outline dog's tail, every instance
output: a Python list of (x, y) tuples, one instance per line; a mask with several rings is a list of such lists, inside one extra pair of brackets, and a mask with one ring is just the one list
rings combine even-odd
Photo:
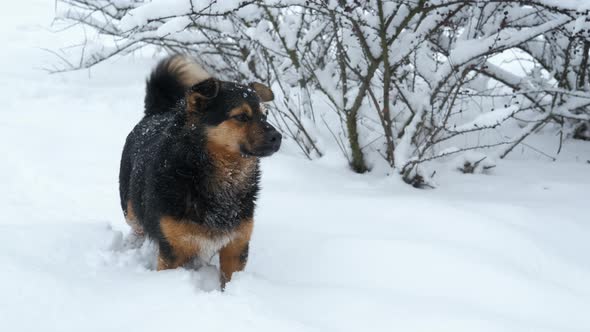
[(186, 90), (193, 85), (210, 77), (206, 71), (190, 57), (183, 55), (174, 55), (161, 60), (152, 72), (146, 83), (145, 112), (146, 116), (163, 113), (173, 110), (179, 100), (183, 98)]

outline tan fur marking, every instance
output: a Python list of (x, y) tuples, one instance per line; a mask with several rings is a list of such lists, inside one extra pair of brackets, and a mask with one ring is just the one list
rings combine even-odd
[[(186, 106), (186, 110), (188, 113), (195, 112), (198, 108), (200, 104), (199, 103), (199, 94), (194, 92), (189, 91), (185, 94)], [(192, 119), (195, 120), (197, 119)]]
[(190, 222), (169, 217), (163, 217), (160, 221), (160, 226), (165, 238), (172, 248), (174, 259), (171, 261), (166, 259), (160, 254), (158, 261), (158, 270), (173, 269), (182, 266), (194, 257), (199, 257), (205, 260), (209, 260), (222, 248), (232, 241), (237, 236), (241, 234), (240, 227), (237, 231), (225, 232), (215, 231), (203, 226)]
[(234, 272), (243, 270), (247, 262), (241, 256), (243, 252), (248, 245), (250, 240), (254, 224), (253, 219), (242, 220), (240, 225), (235, 231), (233, 240), (220, 250), (219, 256), (220, 258), (220, 267), (222, 274), (222, 286), (224, 286), (226, 282), (230, 281)]
[(256, 166), (256, 159), (251, 157), (243, 157), (240, 152), (240, 145), (245, 143), (242, 138), (245, 133), (245, 128), (241, 128), (232, 121), (227, 121), (214, 128), (208, 130), (208, 151), (215, 166), (215, 172), (210, 175), (216, 184), (231, 183), (234, 187), (243, 184), (247, 184), (247, 180), (254, 170)]
[(143, 228), (139, 223), (132, 205), (131, 201), (127, 201), (127, 210), (125, 214), (125, 218), (127, 223), (132, 229), (135, 234), (141, 236), (145, 235), (144, 234)]
[(257, 140), (252, 138), (258, 138), (256, 134), (263, 133), (261, 129), (255, 127), (255, 125), (250, 123), (245, 124), (241, 124), (231, 117), (244, 113), (252, 118), (254, 112), (248, 104), (245, 103), (233, 109), (229, 113), (229, 119), (214, 127), (207, 129), (207, 134), (208, 138), (207, 142), (209, 152), (218, 157), (223, 157), (223, 159), (240, 157), (240, 146), (242, 145), (248, 148)]
[(187, 262), (188, 262), (188, 258), (184, 257), (178, 258), (172, 262), (167, 260), (161, 255), (159, 255), (158, 258), (157, 267), (157, 271), (160, 271), (170, 269), (175, 269), (183, 265)]
[[(217, 183), (230, 182), (234, 185), (238, 185), (248, 178), (252, 173), (256, 165), (256, 159), (252, 157), (243, 157), (240, 150), (241, 146), (249, 150), (261, 140), (262, 136), (262, 130), (250, 122), (245, 124), (231, 118), (218, 125), (207, 129), (207, 148), (212, 160), (216, 166), (216, 172), (211, 176), (217, 179)], [(248, 104), (243, 104), (229, 112), (229, 117), (248, 112), (252, 115), (253, 111)]]
[(161, 266), (163, 269), (176, 268), (182, 265), (192, 258), (199, 254), (200, 248), (198, 241), (191, 241), (192, 237), (207, 237), (207, 232), (205, 228), (199, 225), (182, 221), (171, 217), (163, 217), (160, 221), (160, 225), (163, 233), (166, 239), (173, 249), (174, 254), (177, 259), (173, 262), (167, 262), (161, 257), (159, 258), (158, 269), (159, 271)]
[(244, 113), (251, 117), (253, 116), (253, 112), (251, 108), (247, 103), (243, 103), (242, 105), (233, 109), (229, 112), (229, 117), (231, 117)]
[(237, 124), (234, 120), (227, 120), (217, 126), (209, 128), (207, 131), (208, 141), (208, 148), (210, 152), (219, 156), (233, 154), (238, 154), (239, 158), (240, 148), (240, 144), (244, 143), (246, 136), (246, 126)]
[(191, 58), (187, 56), (179, 55), (173, 58), (170, 62), (170, 69), (178, 73), (180, 81), (182, 82), (185, 87), (189, 87), (206, 79), (211, 77), (202, 67)]

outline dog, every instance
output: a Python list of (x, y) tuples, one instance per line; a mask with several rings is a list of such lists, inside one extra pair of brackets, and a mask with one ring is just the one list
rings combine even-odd
[(267, 121), (267, 112), (262, 103), (272, 101), (275, 94), (266, 86), (257, 82), (246, 85), (220, 80), (210, 76), (190, 56), (174, 55), (159, 62), (146, 82), (145, 115), (127, 137), (122, 154), (119, 179), (121, 206), (126, 220), (136, 235), (150, 237), (159, 247), (157, 270), (175, 269), (197, 257), (208, 261), (218, 253), (222, 288), (230, 281), (234, 272), (243, 270), (248, 259), (249, 245), (254, 223), (253, 217), (260, 179), (259, 159), (273, 154), (279, 150), (283, 136)]

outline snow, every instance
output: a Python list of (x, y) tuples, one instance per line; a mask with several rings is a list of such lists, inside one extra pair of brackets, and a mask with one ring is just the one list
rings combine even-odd
[(571, 20), (566, 15), (546, 22), (534, 27), (524, 29), (518, 34), (514, 34), (507, 30), (502, 30), (496, 36), (496, 33), (481, 40), (460, 40), (449, 56), (450, 63), (447, 68), (467, 63), (478, 57), (487, 53), (494, 47), (500, 49), (504, 48), (507, 49), (532, 39), (539, 35), (565, 24)]
[[(491, 174), (460, 174), (453, 165), (434, 176), (440, 186), (434, 190), (416, 190), (394, 178), (350, 173), (336, 151), (315, 162), (306, 161), (288, 141), (279, 154), (263, 161), (263, 182), (248, 266), (220, 293), (214, 259), (203, 267), (154, 272), (156, 248), (150, 243), (133, 243), (119, 208), (117, 188), (118, 162), (125, 136), (141, 116), (145, 76), (155, 61), (147, 51), (99, 65), (89, 71), (50, 76), (38, 69), (57, 60), (39, 48), (70, 45), (76, 31), (56, 35), (47, 31), (54, 3), (39, 0), (11, 3), (13, 15), (0, 21), (3, 50), (0, 54), (2, 97), (0, 141), (4, 162), (0, 163), (0, 212), (0, 319), (3, 331), (161, 331), (192, 330), (215, 331), (477, 331), (590, 331), (590, 283), (588, 196), (590, 188), (590, 144), (567, 140), (557, 162), (548, 162), (524, 147), (517, 148), (509, 160), (498, 160)], [(539, 134), (527, 142), (548, 147), (556, 139)]]
[(170, 17), (183, 15), (190, 12), (192, 5), (192, 1), (186, 0), (156, 0), (134, 9), (127, 13), (122, 19), (120, 23), (120, 28), (125, 31), (138, 27), (140, 27), (146, 24), (151, 20), (155, 19), (158, 17)]
[(165, 23), (158, 28), (157, 31), (158, 36), (162, 37), (172, 33), (179, 32), (191, 24), (190, 18), (186, 16), (179, 16), (181, 17), (174, 18)]
[(473, 130), (479, 128), (489, 127), (492, 128), (498, 126), (518, 112), (519, 107), (515, 105), (511, 105), (504, 108), (500, 108), (492, 112), (482, 113), (476, 118), (472, 121), (459, 126), (453, 129), (457, 131), (464, 131)]

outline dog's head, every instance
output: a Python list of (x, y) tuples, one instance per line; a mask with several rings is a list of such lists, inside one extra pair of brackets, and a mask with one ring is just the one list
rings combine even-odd
[(267, 111), (261, 103), (274, 100), (274, 96), (270, 88), (260, 83), (252, 83), (247, 86), (210, 78), (193, 86), (187, 93), (186, 100), (186, 105), (189, 116), (198, 118), (199, 123), (205, 125), (205, 132), (208, 147), (224, 154), (237, 154), (247, 157), (262, 157), (269, 156), (278, 151), (281, 144), (282, 136), (274, 127), (267, 122)]

